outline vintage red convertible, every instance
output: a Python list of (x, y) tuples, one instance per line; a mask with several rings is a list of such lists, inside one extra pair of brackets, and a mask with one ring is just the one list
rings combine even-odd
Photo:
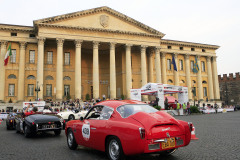
[(120, 101), (116, 100), (110, 100), (97, 103), (96, 105), (91, 108), (84, 118), (82, 117), (78, 120), (69, 121), (66, 126), (65, 131), (67, 138), (68, 147), (73, 150), (77, 148), (80, 145), (96, 149), (107, 153), (109, 159), (114, 160), (122, 159), (125, 155), (129, 155), (147, 153), (154, 153), (158, 152), (165, 155), (172, 154), (177, 148), (187, 146), (190, 142), (191, 139), (192, 123), (179, 120), (176, 119), (164, 111), (159, 111), (145, 103), (132, 100), (124, 100)]

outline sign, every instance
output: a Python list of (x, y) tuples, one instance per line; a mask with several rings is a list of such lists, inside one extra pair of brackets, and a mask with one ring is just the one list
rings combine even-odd
[(86, 123), (87, 124), (83, 124), (82, 129), (82, 135), (84, 139), (84, 140), (88, 141), (90, 138), (90, 125)]
[(130, 96), (132, 100), (136, 100), (141, 101), (141, 89), (131, 89), (130, 92)]
[(161, 108), (164, 108), (164, 89), (163, 85), (158, 85), (157, 88), (157, 92), (158, 90), (157, 95), (159, 99), (158, 106), (161, 106)]

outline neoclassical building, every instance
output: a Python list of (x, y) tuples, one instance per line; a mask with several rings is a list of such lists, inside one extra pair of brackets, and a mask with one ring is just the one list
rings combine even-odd
[[(0, 101), (9, 101), (10, 99), (14, 102), (32, 100), (36, 99), (37, 93), (35, 89), (39, 87), (38, 98), (45, 99), (61, 100), (70, 95), (72, 99), (79, 98), (84, 99), (88, 93), (91, 98), (101, 98), (103, 94), (112, 99), (121, 97), (130, 98), (130, 88), (139, 88), (149, 82), (153, 82), (176, 85), (187, 86), (189, 90), (189, 100), (220, 100), (216, 58), (216, 51), (220, 46), (188, 42), (164, 39), (164, 34), (150, 27), (108, 7), (101, 7), (92, 9), (33, 21), (33, 26), (20, 26), (16, 25), (0, 24), (0, 40), (1, 46), (0, 69)], [(11, 43), (12, 55), (7, 66), (4, 66), (4, 56)], [(192, 72), (196, 56), (199, 69), (197, 73)], [(174, 55), (178, 71), (174, 71), (172, 63), (172, 57)], [(194, 87), (196, 90), (196, 94), (191, 93)]]

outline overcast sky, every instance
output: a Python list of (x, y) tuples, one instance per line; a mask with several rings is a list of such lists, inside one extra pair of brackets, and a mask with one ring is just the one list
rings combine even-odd
[(200, 43), (217, 45), (221, 46), (217, 51), (218, 74), (224, 74), (240, 72), (240, 53), (238, 48), (240, 48), (240, 0), (37, 0), (0, 0), (0, 24), (8, 24), (32, 26), (34, 20), (65, 14), (103, 6), (107, 6), (126, 15), (151, 27), (165, 34), (164, 39), (168, 39)]

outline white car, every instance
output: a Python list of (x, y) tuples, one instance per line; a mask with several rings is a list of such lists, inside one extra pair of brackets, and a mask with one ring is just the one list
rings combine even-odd
[(88, 111), (62, 111), (64, 112), (59, 112), (57, 115), (61, 116), (64, 120), (69, 120), (67, 121), (78, 119), (80, 119), (80, 117), (84, 117)]

